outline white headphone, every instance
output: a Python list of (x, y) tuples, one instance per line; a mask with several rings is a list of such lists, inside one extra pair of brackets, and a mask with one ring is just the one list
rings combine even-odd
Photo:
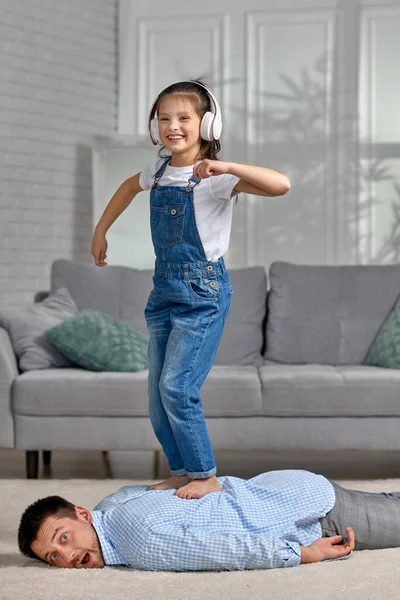
[[(205, 89), (210, 100), (211, 108), (213, 112), (208, 111), (203, 115), (200, 126), (200, 135), (203, 140), (209, 141), (218, 140), (220, 137), (222, 129), (222, 120), (220, 107), (215, 97), (207, 87), (197, 82), (189, 80), (187, 80), (177, 83), (191, 83)], [(155, 110), (157, 102), (162, 92), (156, 97), (153, 103), (149, 115), (149, 120), (148, 125), (150, 137), (154, 145), (161, 144), (159, 137), (158, 124), (158, 119), (155, 114)]]

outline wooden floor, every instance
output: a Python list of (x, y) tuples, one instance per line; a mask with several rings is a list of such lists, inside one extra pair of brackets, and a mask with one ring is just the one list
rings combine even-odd
[[(314, 453), (310, 452), (294, 453), (264, 453), (260, 452), (236, 453), (220, 452), (215, 455), (218, 468), (218, 474), (249, 478), (267, 470), (300, 468), (323, 474), (331, 479), (373, 479), (400, 478), (400, 452), (359, 452)], [(150, 480), (154, 479), (154, 452), (108, 452), (108, 467), (100, 451), (57, 451), (52, 453), (52, 464), (50, 470), (46, 470), (41, 460), (39, 478), (68, 479), (74, 478), (95, 479), (104, 479), (110, 477), (117, 479), (131, 479)], [(0, 449), (0, 478), (25, 478), (25, 451)], [(161, 453), (160, 460), (159, 478), (167, 478), (169, 473), (165, 458)]]

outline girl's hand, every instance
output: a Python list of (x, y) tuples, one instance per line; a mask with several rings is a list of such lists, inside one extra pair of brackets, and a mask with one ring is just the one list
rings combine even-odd
[(91, 253), (94, 258), (94, 262), (96, 266), (105, 266), (108, 264), (105, 261), (108, 244), (106, 239), (105, 234), (96, 230), (93, 236)]
[(205, 159), (193, 167), (193, 174), (196, 179), (205, 179), (210, 177), (228, 173), (229, 167), (229, 163), (217, 160)]

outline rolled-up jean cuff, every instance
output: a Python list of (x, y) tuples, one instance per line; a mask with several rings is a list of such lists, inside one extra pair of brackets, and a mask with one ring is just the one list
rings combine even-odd
[(186, 471), (186, 475), (191, 479), (206, 479), (216, 475), (217, 470), (216, 467), (206, 472), (190, 472)]
[(171, 476), (182, 476), (187, 475), (187, 473), (185, 469), (179, 469), (174, 471), (170, 470)]

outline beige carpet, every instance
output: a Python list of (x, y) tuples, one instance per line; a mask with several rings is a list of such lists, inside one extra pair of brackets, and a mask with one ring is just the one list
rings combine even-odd
[[(349, 598), (353, 600), (400, 600), (400, 549), (355, 552), (348, 560), (300, 566), (296, 568), (258, 571), (209, 573), (158, 573), (108, 568), (101, 570), (69, 570), (57, 569), (23, 557), (19, 555), (16, 542), (16, 533), (20, 515), (28, 504), (40, 497), (53, 494), (60, 494), (75, 503), (91, 508), (102, 498), (123, 485), (144, 482), (119, 480), (39, 480), (35, 481), (17, 480), (0, 480), (0, 599), (45, 600), (49, 599), (90, 600), (98, 599), (121, 600), (202, 600), (206, 599), (227, 600), (287, 599), (292, 600), (331, 600)], [(339, 481), (346, 487), (371, 491), (391, 491), (400, 489), (400, 479), (366, 481)]]

